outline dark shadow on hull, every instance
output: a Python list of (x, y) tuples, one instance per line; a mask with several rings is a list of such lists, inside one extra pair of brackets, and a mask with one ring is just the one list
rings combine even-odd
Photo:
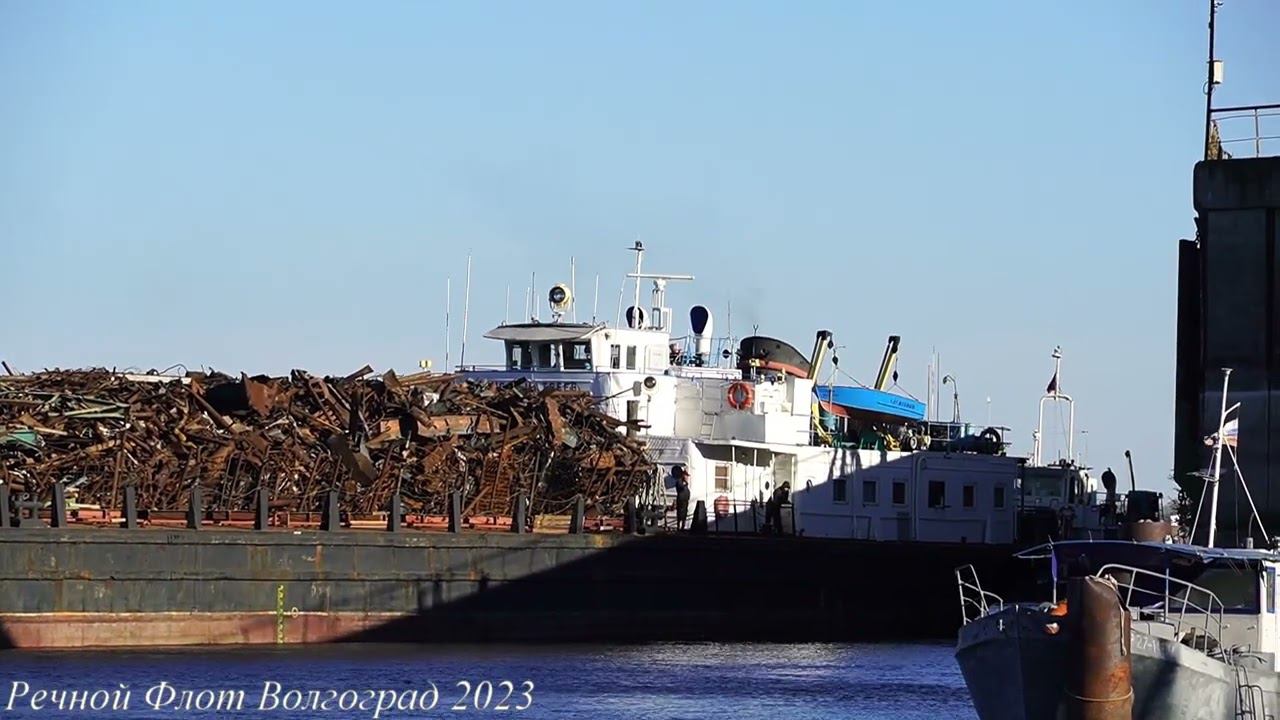
[(513, 581), (481, 583), (474, 593), (450, 603), (435, 604), (432, 582), (419, 583), (419, 609), (411, 615), (341, 639), (362, 642), (632, 642), (698, 640), (723, 641), (874, 641), (954, 638), (960, 619), (953, 572), (957, 565), (974, 563), (991, 578), (1012, 576), (1011, 548), (967, 545), (895, 544), (817, 539), (663, 535), (634, 538), (581, 559)]

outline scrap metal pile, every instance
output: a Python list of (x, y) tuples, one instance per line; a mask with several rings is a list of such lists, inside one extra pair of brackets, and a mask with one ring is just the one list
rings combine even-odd
[(516, 492), (528, 493), (532, 514), (565, 514), (579, 492), (602, 514), (615, 514), (652, 479), (654, 468), (640, 442), (619, 430), (626, 425), (599, 410), (592, 396), (577, 390), (541, 390), (522, 381), (502, 386), (425, 373), (398, 378), (392, 371), (378, 376), (368, 367), (347, 377), (321, 378), (295, 369), (288, 378), (191, 373), (182, 378), (157, 375), (128, 375), (102, 370), (56, 371), (0, 377), (0, 480), (17, 493), (47, 499), (51, 483), (63, 482), (78, 504), (120, 508), (125, 484), (136, 484), (139, 508), (160, 510), (186, 508), (192, 486), (200, 485), (205, 509), (250, 511), (260, 486), (268, 488), (274, 508), (303, 512), (318, 511), (329, 488), (339, 489), (341, 510), (352, 516), (370, 516), (386, 510), (392, 495), (399, 490), (405, 513), (444, 515), (449, 491), (462, 490), (464, 516), (509, 516)]

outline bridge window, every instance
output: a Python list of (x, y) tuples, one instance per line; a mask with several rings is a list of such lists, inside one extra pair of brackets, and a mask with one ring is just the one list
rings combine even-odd
[(556, 352), (558, 345), (554, 343), (538, 343), (535, 347), (537, 358), (537, 367), (544, 369), (558, 368), (558, 353)]
[(590, 352), (590, 344), (586, 342), (574, 342), (565, 345), (564, 366), (566, 370), (589, 370), (592, 368)]
[(974, 507), (975, 501), (975, 487), (972, 485), (964, 485), (962, 489), (962, 499), (963, 507), (968, 508)]
[(1005, 505), (1005, 486), (996, 486), (994, 489), (994, 507), (997, 509), (1004, 509)]
[(877, 482), (874, 480), (865, 480), (862, 485), (862, 500), (864, 504), (873, 505), (877, 503)]
[(508, 348), (509, 353), (508, 360), (508, 369), (513, 370), (527, 370), (532, 368), (533, 360), (533, 356), (530, 347), (528, 343), (509, 343)]
[(631, 370), (635, 370), (637, 367), (637, 350), (636, 346), (627, 346), (626, 351), (626, 369)]
[(616, 370), (621, 368), (621, 345), (614, 344), (610, 346), (610, 368)]
[(841, 476), (832, 479), (833, 495), (833, 502), (838, 503), (843, 503), (847, 502), (847, 478)]
[(906, 483), (902, 481), (894, 481), (892, 488), (892, 503), (895, 505), (906, 505)]
[(928, 506), (931, 508), (942, 508), (946, 507), (946, 500), (945, 481), (929, 481), (928, 486)]
[(1268, 613), (1275, 613), (1276, 609), (1276, 571), (1275, 567), (1267, 567), (1265, 576), (1264, 591), (1266, 597)]
[(731, 489), (731, 466), (727, 464), (717, 464), (714, 469), (714, 487), (716, 492), (729, 492)]

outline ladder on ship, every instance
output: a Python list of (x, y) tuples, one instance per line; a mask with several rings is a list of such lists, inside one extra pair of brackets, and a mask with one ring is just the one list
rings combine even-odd
[(1237, 720), (1274, 720), (1274, 715), (1267, 713), (1265, 706), (1265, 695), (1260, 685), (1250, 682), (1247, 668), (1237, 662), (1235, 664), (1237, 692), (1236, 715)]

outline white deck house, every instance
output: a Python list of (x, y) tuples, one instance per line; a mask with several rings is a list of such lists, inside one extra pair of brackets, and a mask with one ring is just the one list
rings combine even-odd
[(763, 502), (780, 483), (790, 483), (795, 531), (802, 535), (888, 541), (1007, 543), (1014, 541), (1019, 458), (965, 453), (877, 451), (814, 444), (814, 379), (760, 367), (747, 374), (735, 367), (719, 366), (711, 351), (709, 312), (695, 307), (689, 342), (673, 344), (670, 329), (671, 311), (663, 306), (664, 276), (656, 276), (651, 326), (640, 315), (632, 328), (557, 322), (501, 325), (484, 336), (504, 343), (504, 368), (466, 370), (467, 376), (498, 382), (522, 379), (544, 386), (580, 387), (601, 399), (602, 407), (618, 419), (640, 419), (645, 426), (641, 433), (665, 475), (675, 463), (687, 466), (693, 506), (703, 500), (713, 531), (753, 530), (763, 521)]

